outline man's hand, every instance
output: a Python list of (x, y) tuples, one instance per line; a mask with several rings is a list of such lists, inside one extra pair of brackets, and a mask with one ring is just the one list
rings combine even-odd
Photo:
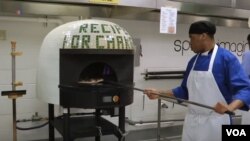
[(230, 105), (220, 102), (217, 103), (214, 108), (217, 113), (223, 114), (227, 111), (233, 112), (234, 111), (244, 106), (244, 103), (240, 100), (234, 100), (234, 101), (229, 104)]
[(146, 89), (144, 90), (144, 94), (146, 94), (147, 95), (149, 99), (155, 99), (159, 98), (159, 95), (157, 95), (161, 93), (160, 92), (153, 88), (148, 88), (150, 89)]
[(215, 106), (214, 108), (217, 113), (223, 114), (227, 111), (229, 111), (233, 112), (233, 108), (232, 110), (229, 105), (226, 104), (221, 102), (218, 102)]

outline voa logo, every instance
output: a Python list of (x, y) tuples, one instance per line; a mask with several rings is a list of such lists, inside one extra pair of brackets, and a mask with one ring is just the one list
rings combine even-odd
[(239, 130), (241, 129), (226, 129), (227, 136), (246, 136), (246, 133), (244, 129)]

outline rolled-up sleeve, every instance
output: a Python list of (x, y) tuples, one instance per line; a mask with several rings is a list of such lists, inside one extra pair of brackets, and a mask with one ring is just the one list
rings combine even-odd
[(172, 90), (174, 94), (175, 97), (183, 99), (188, 99), (188, 92), (186, 87), (184, 86), (180, 86), (178, 87), (177, 87), (173, 89)]

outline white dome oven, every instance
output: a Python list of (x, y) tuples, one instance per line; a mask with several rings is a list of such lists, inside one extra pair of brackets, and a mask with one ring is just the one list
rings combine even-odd
[[(133, 86), (134, 56), (134, 45), (131, 37), (128, 32), (118, 25), (111, 22), (99, 20), (81, 20), (67, 23), (56, 28), (47, 35), (44, 40), (41, 48), (39, 60), (37, 82), (37, 92), (38, 98), (49, 104), (49, 140), (54, 140), (54, 127), (62, 134), (64, 141), (70, 141), (82, 137), (95, 136), (96, 141), (100, 140), (101, 135), (112, 134), (116, 135), (119, 140), (124, 140), (123, 135), (125, 131), (125, 107), (133, 102), (133, 90), (123, 87), (106, 83), (91, 83), (100, 81), (105, 82), (110, 82), (119, 84)], [(81, 114), (75, 117), (70, 112), (70, 108), (96, 109), (94, 113), (88, 114)], [(54, 104), (63, 106), (65, 112), (60, 116), (54, 118)], [(117, 125), (103, 118), (102, 115), (118, 116), (119, 121)]]

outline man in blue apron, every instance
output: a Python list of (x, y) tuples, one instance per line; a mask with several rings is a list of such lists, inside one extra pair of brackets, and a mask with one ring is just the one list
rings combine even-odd
[[(215, 110), (206, 109), (204, 108), (189, 104), (187, 113), (185, 119), (183, 129), (182, 141), (221, 141), (222, 132), (222, 124), (231, 124), (231, 120), (229, 115), (223, 112), (239, 109), (248, 110), (250, 103), (250, 82), (239, 61), (232, 53), (215, 43), (214, 35), (216, 32), (216, 27), (213, 23), (206, 21), (199, 21), (191, 24), (189, 31), (191, 50), (197, 54), (189, 61), (181, 86), (171, 90), (164, 91), (164, 94), (175, 97), (185, 99), (210, 106), (215, 108)], [(154, 93), (163, 93), (162, 91), (154, 89), (146, 89), (144, 93), (151, 99), (155, 99), (159, 97)]]

